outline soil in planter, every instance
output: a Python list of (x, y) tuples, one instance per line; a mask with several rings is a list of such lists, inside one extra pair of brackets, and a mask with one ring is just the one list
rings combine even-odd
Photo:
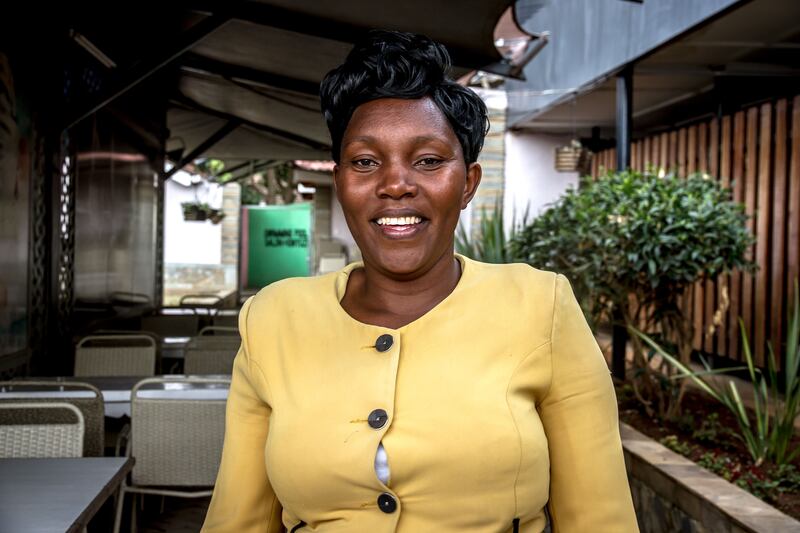
[[(800, 458), (796, 458), (791, 465), (780, 470), (772, 464), (764, 464), (756, 467), (743, 443), (736, 436), (738, 425), (735, 419), (726, 408), (707, 396), (695, 390), (688, 390), (683, 401), (683, 414), (680, 420), (673, 422), (649, 417), (628, 386), (617, 386), (620, 419), (634, 428), (718, 475), (732, 482), (796, 519), (800, 519)], [(793, 442), (794, 446), (800, 445), (800, 436), (796, 432)]]

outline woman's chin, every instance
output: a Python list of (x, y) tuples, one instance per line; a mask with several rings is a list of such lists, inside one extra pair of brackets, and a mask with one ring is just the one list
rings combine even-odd
[(382, 271), (391, 276), (400, 279), (405, 279), (412, 278), (425, 272), (431, 268), (437, 260), (427, 251), (415, 248), (413, 249), (404, 249), (382, 250), (374, 255), (376, 266)]

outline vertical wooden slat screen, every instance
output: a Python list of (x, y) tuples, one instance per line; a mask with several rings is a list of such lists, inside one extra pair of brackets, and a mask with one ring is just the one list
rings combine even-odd
[[(692, 298), (690, 302), (691, 316), (695, 325), (693, 341), (693, 348), (697, 350), (702, 350), (702, 324), (703, 302), (703, 293), (701, 283), (694, 283), (692, 290)], [(688, 126), (687, 132), (686, 167), (686, 173), (681, 175), (685, 177), (692, 174), (697, 171), (697, 147), (698, 129), (696, 125)], [(698, 318), (701, 323), (698, 325)]]
[[(745, 180), (744, 184), (745, 194), (745, 210), (750, 217), (747, 225), (751, 233), (755, 234), (756, 224), (756, 206), (758, 159), (758, 108), (754, 107), (747, 110), (745, 166)], [(742, 283), (742, 294), (741, 298), (742, 304), (741, 314), (747, 332), (753, 332), (753, 302), (755, 279), (754, 273), (744, 273)], [(755, 245), (748, 250), (747, 257), (751, 261), (755, 259)], [(749, 338), (752, 340), (752, 333)]]
[(686, 176), (686, 160), (687, 148), (686, 150), (687, 139), (686, 137), (687, 133), (685, 128), (681, 128), (678, 132), (678, 166), (677, 170), (678, 175), (682, 176)]
[(659, 141), (659, 148), (660, 152), (659, 157), (659, 167), (668, 170), (669, 165), (668, 160), (668, 142), (669, 134), (665, 132), (661, 134)]
[[(716, 293), (717, 289), (715, 280), (709, 278), (705, 281), (704, 298), (705, 305), (704, 320), (704, 351), (708, 353), (714, 353), (715, 349), (714, 318), (717, 300)], [(716, 118), (708, 123), (708, 140), (702, 146), (705, 153), (703, 160), (707, 166), (706, 170), (714, 180), (719, 180), (718, 157), (719, 153), (718, 124)]]
[[(739, 111), (734, 116), (733, 165), (732, 173), (733, 179), (733, 200), (741, 205), (744, 201), (744, 164), (746, 125), (744, 111)], [(729, 314), (729, 357), (735, 360), (740, 360), (741, 348), (740, 344), (739, 321), (742, 310), (742, 296), (743, 274), (738, 270), (731, 273), (731, 304)]]
[[(717, 354), (728, 354), (728, 320), (730, 309), (730, 275), (724, 274), (717, 279), (717, 307), (720, 311), (719, 323), (717, 329)], [(727, 189), (731, 188), (731, 151), (732, 147), (731, 132), (731, 116), (722, 116), (719, 149), (719, 178), (723, 187)]]
[(774, 154), (773, 171), (773, 194), (771, 256), (771, 271), (769, 275), (771, 282), (771, 292), (769, 298), (769, 306), (771, 314), (770, 327), (767, 335), (778, 354), (782, 352), (783, 340), (783, 325), (786, 319), (784, 315), (784, 295), (787, 291), (785, 260), (786, 256), (787, 200), (787, 177), (786, 173), (787, 141), (787, 102), (784, 98), (775, 104)]
[(668, 166), (668, 172), (677, 172), (678, 150), (678, 136), (677, 131), (671, 131), (669, 134)]
[(771, 187), (772, 110), (771, 103), (764, 103), (760, 109), (757, 195), (756, 250), (756, 261), (759, 267), (755, 277), (753, 322), (755, 330), (753, 348), (755, 358), (758, 365), (763, 366), (765, 362), (764, 354), (766, 347), (766, 327), (770, 316), (767, 300), (770, 270), (768, 258), (772, 200)]
[[(747, 257), (759, 265), (754, 273), (735, 272), (693, 285), (682, 298), (683, 309), (696, 327), (693, 345), (696, 349), (741, 361), (742, 353), (739, 319), (743, 321), (758, 365), (764, 367), (767, 341), (781, 354), (795, 281), (800, 275), (800, 94), (790, 100), (781, 99), (745, 109), (732, 114), (669, 131), (647, 136), (632, 143), (630, 168), (640, 171), (664, 169), (683, 177), (696, 172), (707, 173), (731, 191), (732, 200), (742, 205), (749, 216), (748, 227), (756, 238), (756, 243), (747, 252)], [(594, 155), (592, 172), (596, 177), (602, 168), (614, 169), (616, 165), (613, 148)]]
[(789, 303), (793, 301), (794, 289), (794, 283), (800, 274), (800, 96), (796, 96), (793, 100), (791, 119), (791, 158), (789, 176), (788, 238), (787, 247), (787, 280), (788, 288), (787, 295)]

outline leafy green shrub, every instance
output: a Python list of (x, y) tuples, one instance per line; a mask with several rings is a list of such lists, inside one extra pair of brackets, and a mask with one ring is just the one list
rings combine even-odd
[[(698, 280), (738, 268), (752, 268), (744, 255), (754, 240), (745, 226), (747, 218), (742, 206), (731, 201), (730, 191), (721, 187), (718, 182), (696, 174), (684, 180), (671, 175), (664, 177), (631, 171), (608, 174), (596, 180), (584, 177), (578, 189), (570, 190), (512, 239), (510, 245), (511, 254), (537, 267), (564, 273), (571, 281), (591, 322), (615, 315), (626, 325), (634, 325), (647, 332), (659, 335), (662, 342), (674, 345), (681, 361), (689, 361), (693, 336), (692, 324), (684, 315), (680, 303), (684, 291)], [(650, 415), (674, 418), (678, 413), (685, 384), (667, 379), (676, 372), (669, 364), (662, 364), (657, 369), (650, 365), (652, 358), (637, 339), (633, 339), (634, 359), (634, 391)]]

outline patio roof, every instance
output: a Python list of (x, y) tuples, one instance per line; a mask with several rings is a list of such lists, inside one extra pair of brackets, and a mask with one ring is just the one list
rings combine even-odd
[[(717, 112), (720, 107), (744, 105), (784, 92), (789, 93), (800, 88), (800, 5), (796, 0), (753, 0), (738, 5), (663, 45), (646, 55), (633, 60), (633, 118), (634, 132), (639, 135), (652, 131), (681, 125), (682, 121), (693, 121)], [(616, 70), (566, 94), (545, 107), (535, 110), (513, 124), (515, 128), (534, 131), (569, 133), (576, 129), (579, 136), (588, 136), (590, 127), (600, 127), (602, 137), (613, 137), (615, 125)]]
[(167, 151), (183, 149), (183, 157), (199, 155), (227, 159), (328, 159), (329, 136), (319, 110), (318, 85), (325, 74), (341, 62), (354, 43), (373, 27), (422, 33), (446, 45), (454, 61), (454, 78), (476, 69), (508, 75), (510, 66), (495, 48), (495, 27), (502, 14), (513, 4), (513, 0), (409, 0), (402, 2), (359, 0), (343, 0), (334, 3), (305, 0), (262, 0), (231, 3), (199, 0), (164, 7), (159, 14), (152, 8), (147, 16), (162, 19), (148, 25), (161, 29), (142, 42), (141, 28), (128, 28), (130, 21), (122, 17), (78, 17), (80, 34), (100, 55), (110, 58), (115, 82), (102, 96), (80, 108), (66, 124), (75, 124), (111, 98), (161, 69), (174, 73), (174, 86), (165, 87), (170, 96), (167, 125), (170, 131)]

